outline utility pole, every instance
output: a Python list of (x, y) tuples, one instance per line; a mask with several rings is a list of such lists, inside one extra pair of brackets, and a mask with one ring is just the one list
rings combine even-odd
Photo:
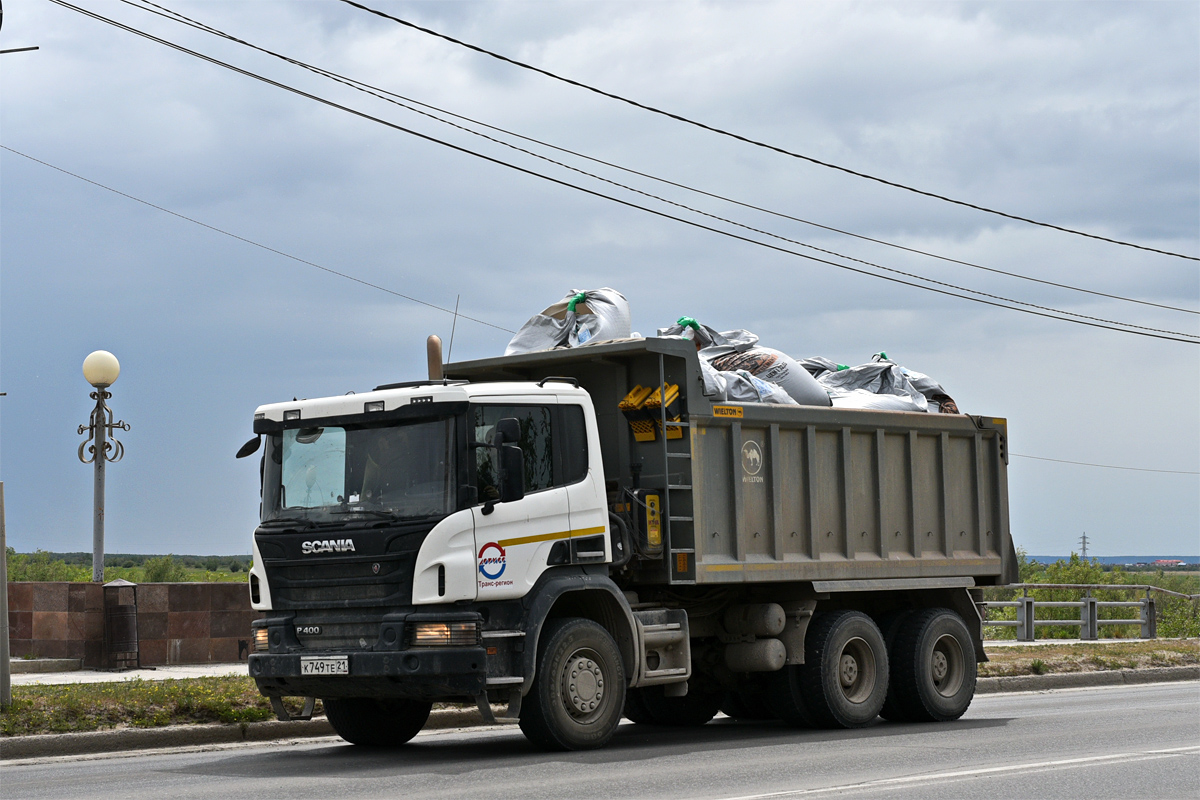
[(0, 597), (0, 709), (8, 709), (12, 703), (11, 696), (9, 620), (8, 609), (8, 593), (4, 493), (4, 483), (0, 480), (0, 572), (3, 578), (3, 593)]
[(1086, 561), (1088, 557), (1087, 549), (1088, 547), (1088, 538), (1086, 532), (1084, 532), (1081, 537), (1081, 557)]

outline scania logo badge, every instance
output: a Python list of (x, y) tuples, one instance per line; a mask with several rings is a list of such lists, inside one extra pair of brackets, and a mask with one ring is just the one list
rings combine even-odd
[(326, 553), (337, 552), (335, 553), (355, 552), (355, 547), (353, 539), (335, 539), (333, 540), (322, 540), (306, 541), (301, 544), (301, 552), (306, 555), (311, 554)]
[(380, 571), (380, 563), (373, 563), (371, 568), (373, 573), (377, 575)]

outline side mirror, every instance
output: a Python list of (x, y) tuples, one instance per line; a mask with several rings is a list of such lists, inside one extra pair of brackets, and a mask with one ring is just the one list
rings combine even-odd
[(522, 499), (525, 493), (524, 486), (524, 458), (523, 453), (519, 446), (511, 444), (504, 444), (499, 447), (500, 477), (500, 502), (508, 502)]
[(500, 420), (496, 423), (494, 439), (494, 444), (498, 446), (505, 444), (514, 444), (519, 443), (521, 437), (520, 430), (520, 422), (515, 418), (505, 418)]
[(259, 449), (261, 442), (261, 436), (256, 436), (248, 441), (237, 451), (236, 456), (238, 459), (246, 457), (254, 453)]

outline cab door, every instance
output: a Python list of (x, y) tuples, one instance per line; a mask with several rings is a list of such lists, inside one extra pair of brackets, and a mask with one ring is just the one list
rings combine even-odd
[(567, 397), (560, 398), (558, 427), (555, 442), (559, 452), (563, 478), (570, 506), (571, 537), (570, 554), (573, 563), (605, 563), (613, 560), (612, 547), (609, 534), (608, 510), (602, 459), (600, 454), (599, 439), (594, 426), (587, 423), (596, 418), (590, 400), (585, 394), (581, 398)]
[[(474, 476), (479, 499), (472, 510), (475, 530), (478, 601), (518, 598), (525, 595), (548, 566), (550, 552), (555, 542), (569, 538), (571, 529), (570, 509), (567, 487), (562, 487), (554, 436), (557, 425), (557, 398), (543, 396), (490, 398), (473, 403), (468, 413), (473, 430)], [(520, 446), (524, 456), (525, 497), (520, 500), (503, 503), (490, 503), (499, 498), (497, 450), (480, 444), (491, 444), (497, 421), (515, 417), (520, 427)]]

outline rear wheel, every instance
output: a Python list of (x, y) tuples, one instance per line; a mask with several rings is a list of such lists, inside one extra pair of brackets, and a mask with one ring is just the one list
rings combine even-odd
[(626, 680), (618, 648), (609, 632), (593, 621), (580, 618), (567, 618), (548, 622), (541, 636), (537, 673), (520, 715), (520, 729), (532, 743), (547, 750), (582, 750), (602, 747), (611, 737), (620, 721), (625, 699)]
[(893, 646), (891, 673), (892, 686), (889, 708), (894, 712), (888, 718), (906, 721), (948, 721), (961, 717), (970, 705), (975, 691), (977, 670), (973, 644), (968, 629), (958, 614), (948, 609), (940, 608), (916, 612), (903, 623)]
[(429, 716), (432, 703), (400, 699), (345, 698), (328, 698), (322, 700), (327, 719), (338, 735), (347, 741), (357, 745), (387, 747), (398, 746), (412, 739), (424, 726)]
[(801, 719), (823, 728), (855, 728), (870, 724), (879, 714), (887, 695), (888, 675), (888, 660), (883, 636), (873, 620), (863, 613), (849, 610), (822, 613), (815, 617), (806, 634), (805, 664), (793, 668), (786, 683), (792, 692), (800, 695), (791, 702)]

